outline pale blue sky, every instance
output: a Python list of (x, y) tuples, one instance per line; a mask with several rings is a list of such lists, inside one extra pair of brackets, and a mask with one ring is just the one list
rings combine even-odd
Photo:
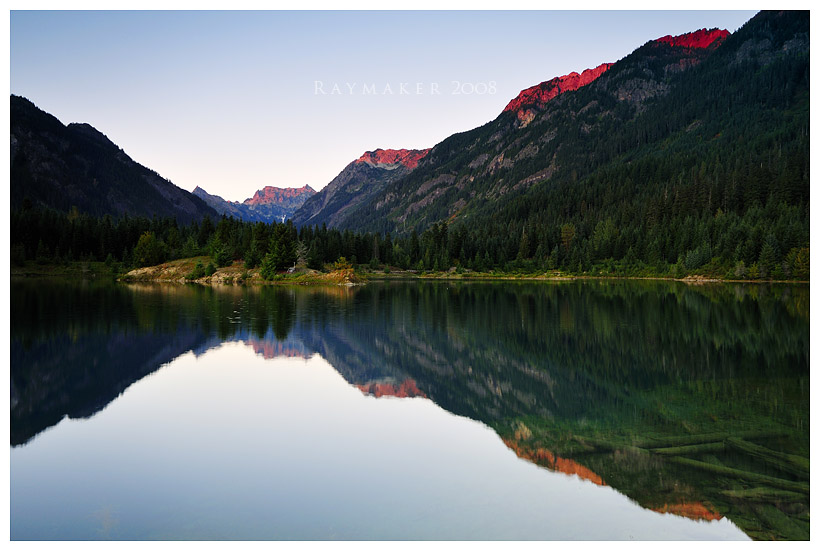
[[(16, 12), (10, 15), (11, 94), (23, 95), (64, 122), (89, 122), (136, 159), (188, 191), (198, 185), (229, 200), (243, 200), (265, 185), (322, 188), (352, 160), (374, 148), (428, 148), (455, 132), (467, 130), (493, 119), (520, 90), (556, 76), (619, 60), (648, 40), (716, 26), (733, 32), (754, 15), (754, 11), (648, 12), (521, 12)], [(378, 95), (363, 95), (362, 84), (374, 87)], [(320, 81), (327, 95), (316, 94), (316, 81)], [(343, 94), (331, 95), (335, 83)], [(381, 94), (389, 84), (393, 94)], [(409, 94), (400, 94), (403, 82)], [(429, 93), (437, 85), (439, 95)]]

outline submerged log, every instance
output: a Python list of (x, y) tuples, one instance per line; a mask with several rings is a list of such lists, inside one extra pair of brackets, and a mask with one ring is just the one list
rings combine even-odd
[(775, 438), (785, 436), (783, 432), (759, 431), (741, 431), (733, 433), (716, 433), (700, 434), (671, 437), (663, 437), (634, 441), (633, 445), (643, 448), (662, 448), (704, 444), (714, 442), (721, 442), (731, 437), (741, 438), (747, 440), (754, 440)]
[(639, 447), (615, 443), (595, 438), (574, 436), (573, 438), (581, 445), (587, 447), (592, 447), (598, 450), (605, 451), (627, 451), (640, 454), (648, 454), (648, 451)]
[(732, 448), (746, 453), (780, 470), (804, 479), (808, 479), (809, 475), (809, 459), (799, 456), (775, 451), (765, 447), (734, 437), (726, 438), (726, 445)]
[(734, 437), (746, 439), (766, 439), (782, 437), (785, 433), (758, 431), (742, 431), (735, 433), (715, 433), (633, 440), (631, 444), (613, 442), (599, 438), (575, 436), (571, 437), (583, 447), (606, 451), (627, 450), (639, 453), (645, 453), (649, 451), (663, 455), (683, 455), (707, 452), (719, 452), (725, 449), (724, 440)]
[(801, 482), (790, 481), (748, 471), (741, 470), (720, 465), (716, 465), (683, 457), (674, 456), (669, 458), (669, 461), (709, 472), (726, 476), (764, 484), (774, 487), (798, 492), (809, 495), (809, 485)]
[(588, 443), (584, 442), (582, 438), (572, 436), (572, 440), (582, 449), (580, 451), (584, 453), (595, 452), (601, 451), (596, 448)]
[(724, 442), (713, 442), (702, 444), (682, 446), (661, 448), (656, 448), (649, 450), (653, 453), (666, 456), (689, 455), (718, 452), (724, 451), (725, 447)]

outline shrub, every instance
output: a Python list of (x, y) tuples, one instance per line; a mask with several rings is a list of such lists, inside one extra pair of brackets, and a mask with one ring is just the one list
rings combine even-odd
[(745, 279), (748, 275), (748, 271), (743, 260), (739, 260), (736, 265), (734, 272), (734, 276), (738, 279)]
[(193, 271), (186, 275), (185, 278), (188, 280), (193, 280), (198, 279), (205, 276), (205, 268), (201, 261), (199, 261), (194, 268)]
[(344, 270), (352, 268), (351, 263), (347, 261), (347, 260), (343, 255), (333, 264), (334, 270)]

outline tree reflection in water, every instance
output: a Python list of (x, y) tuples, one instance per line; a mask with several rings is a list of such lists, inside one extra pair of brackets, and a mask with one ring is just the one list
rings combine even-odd
[[(727, 516), (754, 538), (808, 539), (809, 367), (809, 287), (717, 284), (697, 286), (665, 282), (590, 281), (555, 283), (372, 283), (362, 288), (221, 287), (13, 282), (11, 296), (11, 445), (21, 445), (65, 416), (88, 418), (118, 396), (129, 385), (187, 351), (199, 354), (226, 341), (243, 341), (264, 356), (321, 354), (351, 384), (374, 396), (427, 397), (453, 413), (476, 419), (492, 427), (516, 454), (539, 465), (618, 489), (645, 507), (665, 513), (706, 520)], [(726, 439), (740, 434), (741, 443)]]

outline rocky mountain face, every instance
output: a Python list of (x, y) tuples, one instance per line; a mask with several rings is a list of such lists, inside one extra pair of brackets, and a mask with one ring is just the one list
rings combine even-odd
[[(341, 228), (399, 231), (415, 228), (421, 230), (438, 221), (464, 217), (480, 207), (495, 209), (509, 197), (550, 179), (570, 162), (562, 162), (562, 153), (579, 142), (601, 139), (599, 121), (608, 119), (626, 121), (640, 114), (653, 99), (669, 93), (668, 79), (694, 67), (714, 50), (710, 47), (725, 31), (701, 31), (676, 37), (666, 37), (649, 43), (617, 63), (604, 63), (595, 68), (551, 79), (521, 92), (494, 121), (473, 130), (452, 136), (432, 148), (426, 163), (413, 174), (388, 186), (361, 207), (337, 222)], [(573, 136), (566, 131), (570, 122), (580, 131)]]
[(310, 186), (306, 185), (301, 188), (280, 188), (271, 186), (267, 186), (255, 192), (254, 196), (245, 200), (244, 204), (253, 206), (275, 204), (288, 208), (296, 207), (300, 206), (306, 198), (316, 193)]
[(717, 42), (724, 40), (729, 34), (727, 30), (713, 29), (710, 30), (702, 29), (697, 31), (677, 36), (667, 35), (656, 40), (657, 43), (665, 43), (673, 47), (696, 48), (706, 48)]
[(174, 217), (182, 224), (201, 219), (204, 215), (216, 217), (216, 212), (199, 198), (176, 186), (153, 171), (135, 162), (119, 147), (90, 125), (73, 123), (66, 126), (53, 116), (39, 109), (27, 99), (12, 95), (10, 99), (11, 155), (10, 197), (12, 207), (19, 207), (25, 202), (34, 205), (42, 205), (66, 212), (76, 207), (79, 211), (98, 216), (109, 214), (115, 216), (127, 215)]
[(538, 85), (525, 89), (505, 107), (504, 112), (515, 112), (522, 126), (526, 126), (535, 117), (536, 109), (543, 109), (546, 103), (562, 93), (575, 90), (590, 83), (599, 77), (612, 66), (612, 63), (604, 63), (595, 68), (585, 70), (580, 74), (575, 72), (543, 82)]
[(355, 162), (360, 163), (366, 163), (372, 166), (388, 169), (393, 169), (401, 166), (412, 169), (416, 168), (420, 160), (427, 155), (430, 149), (420, 150), (409, 150), (405, 149), (395, 150), (390, 150), (377, 149), (374, 151), (367, 151)]
[[(795, 12), (773, 13), (761, 12), (734, 35), (723, 29), (704, 29), (677, 36), (664, 36), (647, 43), (619, 61), (552, 79), (522, 91), (495, 120), (475, 129), (451, 136), (429, 150), (412, 172), (365, 187), (366, 177), (379, 177), (353, 173), (360, 167), (351, 163), (326, 191), (307, 203), (294, 219), (304, 224), (322, 223), (351, 230), (409, 233), (413, 230), (422, 231), (437, 222), (477, 224), (490, 217), (521, 218), (520, 205), (555, 203), (558, 184), (578, 188), (577, 182), (623, 163), (657, 153), (662, 148), (690, 149), (693, 137), (712, 148), (733, 147), (728, 141), (714, 142), (727, 129), (748, 125), (751, 132), (766, 132), (764, 107), (748, 90), (756, 70), (764, 67), (773, 74), (802, 66), (793, 60), (809, 51), (805, 17)], [(723, 113), (711, 113), (715, 105), (725, 105)], [(334, 201), (334, 194), (344, 191), (343, 199)]]
[(220, 214), (251, 222), (262, 222), (269, 223), (275, 221), (280, 222), (284, 219), (291, 218), (294, 212), (299, 209), (305, 201), (317, 193), (310, 186), (306, 185), (300, 188), (282, 188), (271, 186), (267, 186), (255, 192), (253, 196), (242, 202), (228, 201), (219, 196), (209, 194), (203, 189), (197, 186), (192, 193), (200, 198)]
[(339, 225), (348, 215), (362, 205), (366, 204), (389, 184), (411, 173), (428, 154), (431, 150), (407, 150), (377, 149), (365, 153), (359, 158), (349, 164), (344, 170), (316, 195), (308, 199), (293, 216), (293, 221), (297, 226), (326, 224), (330, 227)]

